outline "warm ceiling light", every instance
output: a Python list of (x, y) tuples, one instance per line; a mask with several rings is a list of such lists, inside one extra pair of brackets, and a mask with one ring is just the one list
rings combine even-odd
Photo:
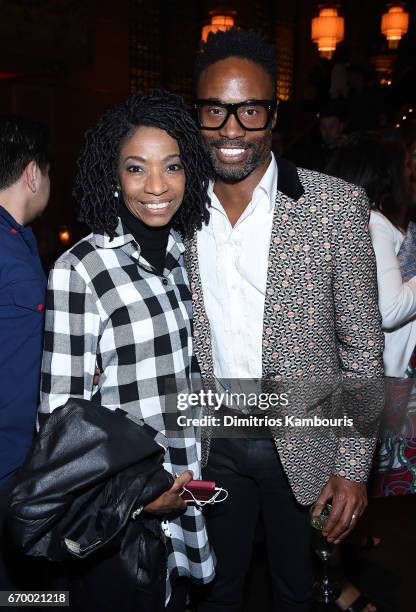
[(59, 239), (61, 243), (65, 245), (70, 243), (72, 236), (72, 235), (71, 231), (69, 227), (62, 227), (59, 232)]
[(404, 10), (404, 4), (390, 4), (388, 7), (388, 11), (382, 15), (381, 28), (382, 33), (386, 36), (388, 43), (389, 49), (396, 49), (402, 36), (407, 33), (409, 22), (409, 13)]
[(312, 19), (311, 36), (313, 42), (317, 43), (319, 52), (322, 57), (331, 58), (337, 44), (343, 40), (344, 36), (344, 18), (338, 14), (338, 7), (321, 7), (319, 11), (319, 16)]
[(206, 42), (207, 38), (210, 33), (214, 33), (218, 31), (226, 31), (230, 29), (234, 26), (235, 21), (234, 19), (235, 11), (226, 11), (220, 13), (219, 11), (210, 11), (210, 23), (202, 27), (202, 33), (201, 37), (203, 42)]

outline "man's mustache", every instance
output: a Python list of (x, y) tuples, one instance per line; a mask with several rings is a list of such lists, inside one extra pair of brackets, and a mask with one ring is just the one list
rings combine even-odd
[(253, 147), (253, 145), (244, 141), (238, 140), (230, 140), (222, 138), (224, 139), (210, 140), (208, 144), (210, 148), (214, 147), (219, 148), (235, 148), (248, 149)]

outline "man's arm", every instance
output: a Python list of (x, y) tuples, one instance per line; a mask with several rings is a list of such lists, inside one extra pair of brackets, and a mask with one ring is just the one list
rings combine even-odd
[(366, 483), (370, 470), (376, 441), (378, 416), (383, 407), (383, 357), (384, 339), (378, 305), (376, 262), (368, 229), (369, 211), (368, 200), (363, 190), (351, 187), (348, 197), (348, 203), (341, 208), (338, 228), (336, 260), (334, 266), (333, 291), (334, 295), (335, 327), (343, 388), (342, 392), (343, 412), (354, 420), (353, 435), (338, 438), (338, 449), (333, 474), (316, 502), (324, 504), (331, 497), (333, 509), (324, 533), (329, 540), (338, 542), (346, 537), (367, 505)]

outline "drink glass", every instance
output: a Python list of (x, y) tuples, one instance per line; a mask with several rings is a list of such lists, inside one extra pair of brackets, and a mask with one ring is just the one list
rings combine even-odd
[(333, 603), (340, 596), (341, 592), (340, 585), (329, 577), (328, 567), (328, 563), (332, 556), (334, 549), (334, 544), (327, 541), (322, 532), (328, 520), (332, 508), (331, 504), (321, 505), (313, 504), (310, 510), (310, 523), (313, 529), (312, 538), (313, 549), (321, 561), (322, 569), (322, 576), (313, 586), (313, 596), (316, 601), (325, 604)]

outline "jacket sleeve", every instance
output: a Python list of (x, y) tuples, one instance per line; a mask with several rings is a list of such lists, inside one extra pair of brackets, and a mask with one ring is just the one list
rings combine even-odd
[(335, 469), (334, 473), (348, 479), (363, 482), (367, 480), (370, 469), (377, 436), (379, 415), (383, 407), (384, 398), (383, 387), (383, 360), (384, 338), (378, 306), (378, 295), (375, 257), (368, 229), (369, 211), (368, 200), (363, 190), (356, 188), (350, 188), (347, 202), (340, 206), (340, 218), (338, 224), (337, 256), (334, 268), (333, 288), (334, 294), (335, 324), (341, 373), (343, 412), (353, 420), (353, 435), (339, 438)]
[[(9, 509), (7, 523), (8, 532), (16, 545), (32, 556), (42, 556), (54, 561), (65, 559), (72, 553), (79, 557), (85, 556), (113, 539), (126, 524), (133, 510), (145, 505), (171, 486), (173, 478), (162, 466), (164, 450), (158, 441), (156, 432), (146, 425), (139, 424), (119, 410), (113, 411), (93, 402), (72, 398), (62, 407), (54, 411), (36, 437), (26, 460), (19, 472), (9, 498)], [(67, 537), (74, 545), (68, 546)]]
[(39, 411), (43, 413), (50, 413), (56, 408), (65, 404), (70, 397), (91, 399), (100, 325), (100, 318), (96, 303), (90, 289), (81, 276), (69, 262), (60, 260), (56, 263), (49, 276), (46, 304), (44, 346), (41, 377), (41, 399)]
[(379, 294), (379, 305), (384, 329), (394, 329), (416, 316), (416, 277), (411, 278), (408, 282), (403, 282), (396, 251), (394, 229), (388, 220), (376, 213), (371, 215), (369, 228), (376, 257)]

